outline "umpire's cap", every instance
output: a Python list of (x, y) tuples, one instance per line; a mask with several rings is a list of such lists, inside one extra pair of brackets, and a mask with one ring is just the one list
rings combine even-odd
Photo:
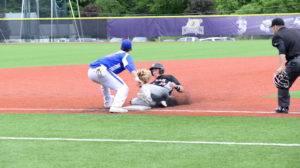
[(123, 40), (121, 45), (121, 49), (124, 51), (130, 51), (132, 48), (132, 42), (129, 40)]
[(162, 74), (164, 73), (164, 66), (160, 63), (153, 63), (155, 64), (151, 64), (153, 65), (149, 68), (151, 72), (153, 69), (159, 69), (159, 73)]
[(272, 20), (272, 23), (270, 27), (272, 27), (276, 25), (280, 26), (284, 26), (285, 24), (283, 19), (280, 18), (276, 18)]

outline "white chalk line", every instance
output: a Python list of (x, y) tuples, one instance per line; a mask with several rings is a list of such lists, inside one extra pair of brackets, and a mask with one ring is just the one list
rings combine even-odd
[(0, 108), (0, 111), (109, 111), (106, 109), (77, 109), (61, 108)]
[[(179, 112), (198, 113), (239, 113), (258, 114), (277, 114), (273, 111), (251, 111), (233, 110), (196, 110), (180, 109), (182, 110), (176, 109), (150, 109), (152, 110), (147, 110), (145, 111), (160, 112)], [(106, 109), (81, 109), (59, 108), (0, 108), (0, 111), (88, 111), (92, 112), (99, 111), (109, 111)], [(291, 112), (288, 114), (300, 114), (300, 112)]]
[(294, 144), (274, 143), (258, 143), (238, 142), (219, 142), (199, 141), (173, 141), (153, 140), (132, 140), (112, 139), (87, 139), (67, 138), (53, 138), (33, 137), (0, 137), (0, 140), (28, 140), (47, 141), (70, 141), (89, 142), (118, 142), (137, 143), (168, 143), (187, 144), (205, 144), (224, 145), (237, 145), (256, 146), (275, 146), (294, 147), (300, 147), (300, 144)]

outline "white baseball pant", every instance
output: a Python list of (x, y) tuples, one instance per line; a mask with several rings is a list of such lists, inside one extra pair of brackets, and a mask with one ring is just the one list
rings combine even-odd
[[(117, 107), (122, 107), (128, 95), (129, 88), (128, 87), (124, 81), (118, 76), (108, 69), (103, 65), (99, 66), (101, 67), (94, 68), (90, 68), (88, 71), (88, 78), (92, 81), (101, 85), (101, 91), (104, 98), (104, 105), (107, 106), (112, 105), (110, 106)], [(111, 96), (110, 89), (115, 90), (116, 90), (116, 94), (112, 103), (111, 102)]]

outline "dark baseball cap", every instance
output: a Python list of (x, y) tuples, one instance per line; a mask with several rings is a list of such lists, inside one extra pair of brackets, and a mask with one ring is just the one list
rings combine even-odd
[(283, 19), (279, 18), (276, 18), (272, 20), (272, 23), (270, 27), (272, 27), (276, 25), (280, 26), (284, 26), (284, 24), (285, 24)]

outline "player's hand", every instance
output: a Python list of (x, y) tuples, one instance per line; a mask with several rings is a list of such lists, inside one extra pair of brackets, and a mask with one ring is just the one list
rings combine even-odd
[(176, 87), (177, 86), (174, 82), (170, 82), (169, 85), (172, 89)]
[(281, 67), (283, 66), (279, 67), (276, 71), (275, 74), (278, 74), (285, 70), (285, 67)]
[(143, 83), (144, 84), (139, 78), (135, 78), (135, 80), (137, 84), (138, 87), (142, 87)]
[(137, 87), (142, 87), (143, 84), (145, 84), (141, 81), (139, 81), (137, 85), (139, 86)]
[(183, 92), (183, 89), (181, 85), (177, 85), (176, 83), (172, 82), (170, 82), (169, 85), (172, 89), (175, 89), (179, 92)]

